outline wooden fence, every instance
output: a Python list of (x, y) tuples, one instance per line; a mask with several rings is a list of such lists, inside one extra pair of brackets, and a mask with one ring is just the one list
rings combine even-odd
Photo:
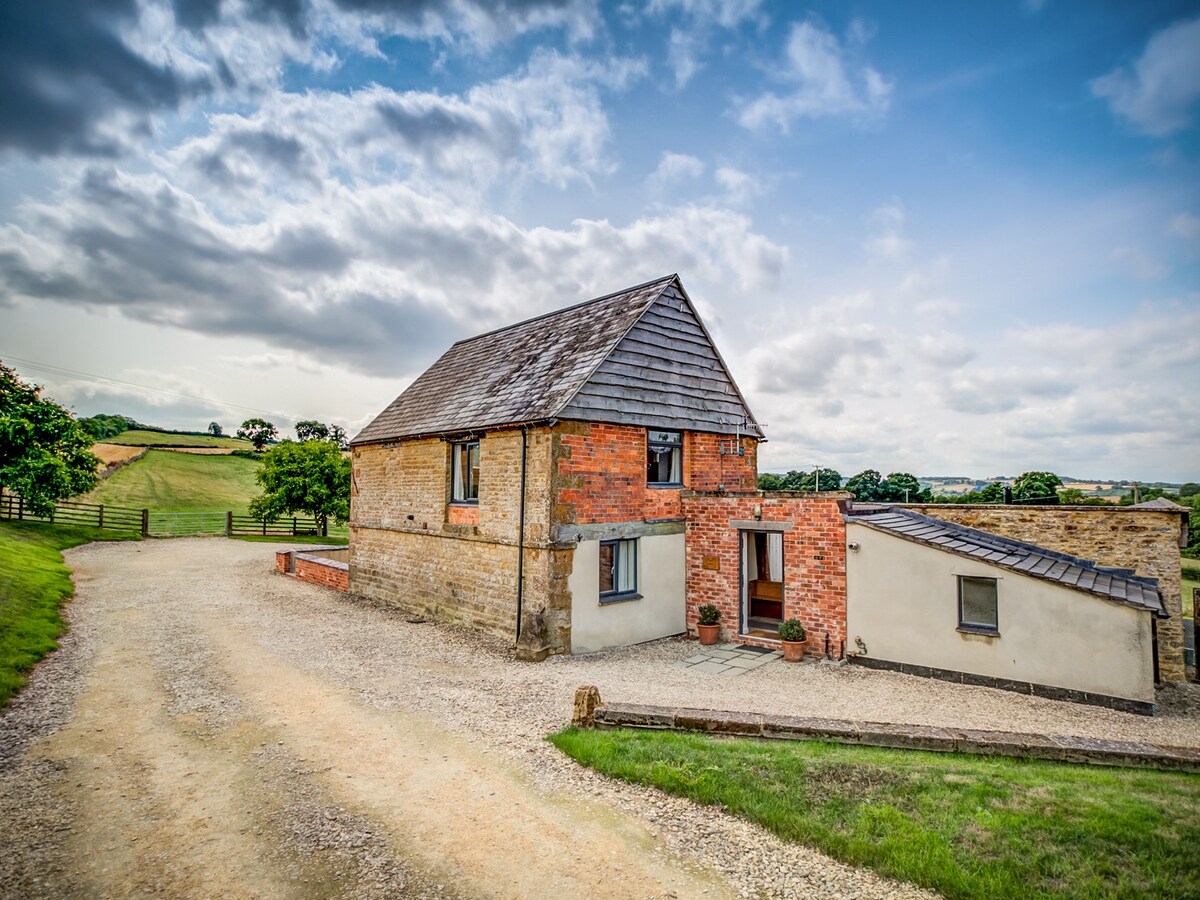
[[(211, 534), (291, 537), (322, 534), (318, 524), (313, 518), (294, 517), (280, 518), (272, 522), (231, 512), (175, 512), (60, 501), (47, 516), (34, 515), (20, 496), (0, 491), (0, 519), (19, 520), (99, 528), (140, 534), (147, 537), (169, 537)], [(329, 526), (327, 534), (343, 536), (348, 532), (345, 527)]]

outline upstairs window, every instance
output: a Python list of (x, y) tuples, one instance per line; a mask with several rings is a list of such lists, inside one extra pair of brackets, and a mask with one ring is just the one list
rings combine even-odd
[(480, 442), (475, 441), (452, 444), (452, 498), (453, 502), (478, 503), (478, 495), (480, 460)]
[(647, 429), (647, 484), (654, 485), (682, 486), (682, 432), (667, 431)]
[(601, 603), (621, 599), (635, 599), (637, 595), (637, 540), (613, 540), (600, 543), (599, 572), (600, 599)]
[(960, 630), (998, 634), (998, 584), (997, 579), (959, 576), (959, 626)]

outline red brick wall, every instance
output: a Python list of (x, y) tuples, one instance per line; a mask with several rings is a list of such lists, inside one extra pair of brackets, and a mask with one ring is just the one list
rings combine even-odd
[(479, 525), (479, 506), (471, 504), (451, 504), (447, 506), (447, 516), (446, 520), (449, 524), (460, 525)]
[[(761, 521), (790, 521), (793, 527), (784, 533), (784, 618), (797, 618), (806, 628), (808, 653), (823, 654), (828, 633), (831, 652), (837, 657), (846, 633), (845, 527), (839, 503), (849, 496), (836, 491), (801, 495), (783, 492), (756, 492), (736, 494), (683, 494), (682, 509), (688, 520), (686, 560), (688, 630), (694, 634), (699, 605), (712, 602), (722, 613), (722, 639), (735, 636), (739, 623), (740, 577), (739, 529), (729, 523), (734, 520), (754, 520), (756, 508), (761, 508)], [(719, 570), (704, 568), (704, 558), (719, 560)]]
[(276, 553), (276, 571), (288, 575), (290, 563), (290, 551), (280, 551)]
[[(581, 524), (679, 518), (684, 515), (680, 499), (681, 489), (649, 487), (646, 482), (647, 452), (645, 427), (566, 422), (559, 435), (561, 446), (557, 469), (559, 488), (557, 492), (558, 512), (557, 521)], [(756, 484), (756, 440), (744, 436), (740, 442), (745, 451), (744, 457), (734, 454), (723, 456), (719, 453), (720, 441), (732, 442), (733, 438), (704, 433), (685, 432), (683, 439), (683, 483), (690, 490), (714, 490), (723, 483), (726, 490), (753, 490)]]
[(295, 576), (299, 579), (312, 582), (341, 591), (348, 591), (348, 584), (349, 572), (347, 567), (336, 566), (314, 560), (306, 559), (297, 556), (295, 560)]

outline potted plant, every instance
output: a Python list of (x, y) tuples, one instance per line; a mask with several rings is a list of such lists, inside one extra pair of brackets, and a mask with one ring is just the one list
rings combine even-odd
[(802, 661), (805, 649), (806, 631), (800, 622), (795, 619), (787, 619), (780, 624), (778, 634), (783, 646), (784, 659), (793, 662)]
[(720, 625), (720, 612), (714, 604), (702, 604), (698, 609), (698, 626), (699, 640), (701, 645), (715, 645), (719, 639)]

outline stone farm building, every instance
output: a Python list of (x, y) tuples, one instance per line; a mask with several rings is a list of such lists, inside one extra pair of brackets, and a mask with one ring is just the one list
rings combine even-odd
[[(677, 276), (670, 276), (458, 342), (354, 438), (349, 590), (416, 614), (461, 623), (513, 639), (525, 658), (592, 651), (695, 630), (698, 606), (711, 602), (721, 610), (723, 637), (773, 647), (781, 619), (798, 618), (807, 629), (809, 653), (1144, 711), (1152, 707), (1154, 678), (1184, 678), (1178, 563), (1180, 515), (1170, 509), (994, 508), (857, 509), (846, 492), (795, 493), (757, 491), (757, 448), (764, 435)], [(1118, 663), (1097, 672), (1081, 658), (1110, 645), (1123, 647)], [(1013, 614), (1037, 608), (1037, 628), (1025, 627)], [(909, 641), (891, 639), (900, 624)], [(912, 631), (932, 637), (922, 645)]]

